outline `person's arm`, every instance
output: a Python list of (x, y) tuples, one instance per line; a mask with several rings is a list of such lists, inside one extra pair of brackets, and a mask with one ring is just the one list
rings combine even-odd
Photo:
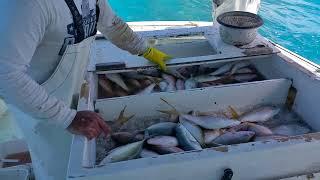
[(129, 27), (127, 23), (125, 22), (114, 13), (109, 4), (106, 0), (99, 0), (98, 3), (99, 3), (100, 13), (99, 19), (97, 27), (99, 31), (103, 34), (114, 44), (120, 48), (129, 52), (134, 55), (140, 55), (144, 53), (147, 49), (148, 47), (146, 42), (144, 38), (133, 32), (133, 30)]
[(97, 26), (99, 31), (103, 34), (114, 44), (118, 47), (129, 52), (134, 55), (142, 55), (150, 61), (159, 65), (161, 69), (165, 70), (166, 68), (165, 61), (171, 58), (168, 55), (152, 47), (149, 47), (146, 40), (142, 37), (133, 31), (122, 19), (115, 15), (109, 4), (106, 0), (98, 0), (100, 11), (99, 21)]
[[(33, 55), (38, 45), (42, 41), (46, 28), (50, 23), (50, 16), (47, 8), (44, 4), (40, 4), (34, 0), (10, 0), (3, 3), (0, 8), (0, 30), (1, 34), (0, 49), (0, 96), (4, 98), (6, 102), (12, 104), (33, 117), (54, 124), (63, 128), (67, 128), (76, 117), (81, 120), (82, 116), (76, 116), (77, 112), (70, 108), (53, 96), (49, 95), (46, 90), (30, 77), (26, 72)], [(79, 127), (73, 127), (73, 132), (75, 128), (79, 132)], [(83, 127), (81, 125), (82, 131), (85, 131)], [(87, 135), (90, 133), (86, 133), (79, 133)]]
[(19, 0), (12, 0), (17, 3), (7, 3), (8, 7), (1, 7), (1, 27), (2, 35), (0, 49), (0, 93), (7, 102), (13, 104), (34, 117), (45, 120), (49, 122), (54, 123), (64, 128), (68, 127), (77, 112), (69, 108), (62, 102), (55, 98), (56, 97), (49, 96), (45, 89), (30, 77), (26, 72), (33, 55), (38, 45), (41, 41), (44, 35), (46, 27), (50, 22), (49, 15), (44, 12), (45, 7), (41, 7), (37, 1), (32, 1), (22, 0), (20, 3)]

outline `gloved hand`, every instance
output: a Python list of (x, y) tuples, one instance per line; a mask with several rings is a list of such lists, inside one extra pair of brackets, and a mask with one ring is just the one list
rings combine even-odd
[(159, 50), (153, 47), (149, 48), (147, 50), (143, 55), (143, 57), (154, 63), (158, 65), (162, 71), (166, 71), (166, 65), (165, 61), (166, 61), (172, 58), (173, 57), (171, 57), (163, 52), (162, 52)]

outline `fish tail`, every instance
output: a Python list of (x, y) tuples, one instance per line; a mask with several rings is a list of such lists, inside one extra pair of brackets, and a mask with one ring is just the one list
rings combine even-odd
[(180, 115), (181, 113), (171, 104), (166, 100), (162, 98), (160, 98), (161, 100), (171, 107), (176, 114)]
[(120, 126), (119, 127), (120, 130), (122, 126), (131, 119), (135, 116), (135, 114), (130, 116), (125, 116), (124, 114), (127, 107), (127, 104), (121, 111), (118, 117), (115, 122), (117, 126), (116, 127)]
[(236, 108), (231, 107), (233, 106), (228, 106), (229, 110), (231, 113), (233, 119), (238, 119), (240, 115), (239, 114), (235, 109)]

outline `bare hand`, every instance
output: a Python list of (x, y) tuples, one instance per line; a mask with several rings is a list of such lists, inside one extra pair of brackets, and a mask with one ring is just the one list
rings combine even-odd
[(100, 115), (92, 111), (78, 111), (74, 119), (67, 129), (73, 134), (82, 135), (86, 136), (88, 139), (92, 139), (98, 137), (102, 132), (106, 135), (108, 135), (111, 131), (110, 127), (104, 122), (103, 118), (99, 116)]

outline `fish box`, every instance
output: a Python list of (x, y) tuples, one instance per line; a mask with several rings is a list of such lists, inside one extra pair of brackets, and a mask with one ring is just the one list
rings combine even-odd
[[(164, 74), (160, 73), (153, 65), (146, 62), (143, 58), (132, 56), (115, 47), (106, 40), (101, 38), (96, 39), (96, 46), (90, 62), (87, 82), (83, 84), (78, 103), (78, 110), (96, 110), (113, 127), (112, 121), (118, 119), (121, 114), (125, 117), (132, 117), (118, 130), (143, 130), (151, 125), (172, 118), (165, 113), (174, 110), (182, 114), (197, 113), (208, 116), (224, 116), (237, 122), (248, 113), (260, 107), (276, 107), (280, 110), (270, 120), (259, 124), (269, 128), (276, 133), (258, 140), (252, 138), (246, 142), (225, 144), (220, 142), (211, 146), (193, 150), (186, 150), (170, 154), (141, 158), (136, 157), (116, 162), (100, 164), (101, 160), (112, 150), (109, 140), (100, 137), (90, 141), (81, 136), (73, 136), (68, 171), (68, 179), (174, 179), (220, 179), (224, 176), (231, 175), (236, 179), (261, 179), (280, 178), (320, 171), (319, 161), (316, 157), (320, 146), (319, 136), (320, 123), (311, 115), (315, 108), (306, 108), (313, 93), (305, 89), (304, 82), (312, 81), (307, 74), (297, 70), (297, 66), (292, 65), (289, 59), (282, 56), (278, 49), (272, 44), (260, 37), (251, 46), (235, 47), (222, 43), (216, 33), (206, 28), (182, 29), (172, 32), (164, 31), (144, 32), (140, 34), (151, 38), (151, 43), (176, 57), (168, 63), (168, 72)], [(293, 131), (286, 135), (280, 134), (291, 123), (306, 127), (308, 131), (299, 132)], [(180, 79), (184, 84), (184, 88), (178, 88), (177, 84), (169, 89), (159, 87), (164, 80), (169, 87), (173, 76), (175, 83)], [(133, 79), (143, 87), (130, 90), (134, 83), (129, 83), (128, 79)], [(186, 81), (191, 79), (197, 84), (187, 88)], [(233, 126), (227, 128), (226, 132), (233, 132)], [(264, 114), (260, 114), (254, 118), (263, 118)], [(318, 80), (313, 85), (320, 87)], [(111, 94), (122, 90), (122, 94)], [(151, 84), (155, 87), (148, 89)], [(150, 81), (146, 83), (141, 80)]]

